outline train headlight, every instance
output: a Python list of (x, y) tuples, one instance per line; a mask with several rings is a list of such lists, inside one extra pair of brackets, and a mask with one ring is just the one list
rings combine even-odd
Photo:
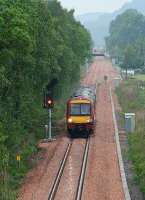
[(92, 120), (91, 118), (87, 120), (88, 123), (92, 123), (93, 122), (93, 118)]
[(72, 118), (68, 118), (68, 123), (72, 123)]

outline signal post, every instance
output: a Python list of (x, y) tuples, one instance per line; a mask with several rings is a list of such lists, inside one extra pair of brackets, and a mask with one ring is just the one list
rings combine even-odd
[(49, 110), (49, 139), (52, 139), (52, 121), (51, 123), (52, 119), (51, 115), (52, 117), (52, 115), (51, 108), (47, 110)]
[[(44, 108), (48, 109), (48, 125), (45, 125), (46, 135), (45, 141), (48, 142), (53, 140), (52, 137), (52, 109), (54, 106), (54, 102), (52, 97), (51, 92), (46, 92), (48, 93), (44, 93)], [(49, 134), (49, 135), (47, 134), (48, 132)]]

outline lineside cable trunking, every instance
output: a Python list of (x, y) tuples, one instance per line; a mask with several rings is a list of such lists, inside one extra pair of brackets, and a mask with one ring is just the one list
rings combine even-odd
[(126, 132), (131, 133), (135, 131), (135, 113), (125, 113), (125, 128)]

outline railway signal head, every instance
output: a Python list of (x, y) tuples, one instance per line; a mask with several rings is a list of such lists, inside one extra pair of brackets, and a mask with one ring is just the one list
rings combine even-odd
[(49, 95), (51, 94), (44, 94), (44, 108), (49, 108), (47, 109), (53, 108), (54, 104), (53, 98)]
[(53, 108), (54, 104), (53, 99), (51, 97), (47, 96), (46, 97), (46, 102), (47, 108)]

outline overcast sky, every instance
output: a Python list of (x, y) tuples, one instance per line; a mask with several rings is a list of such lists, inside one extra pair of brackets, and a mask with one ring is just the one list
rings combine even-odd
[(115, 10), (119, 8), (125, 3), (130, 1), (132, 0), (58, 0), (61, 2), (62, 6), (68, 9), (75, 9), (75, 15), (87, 13), (92, 12), (110, 12)]

